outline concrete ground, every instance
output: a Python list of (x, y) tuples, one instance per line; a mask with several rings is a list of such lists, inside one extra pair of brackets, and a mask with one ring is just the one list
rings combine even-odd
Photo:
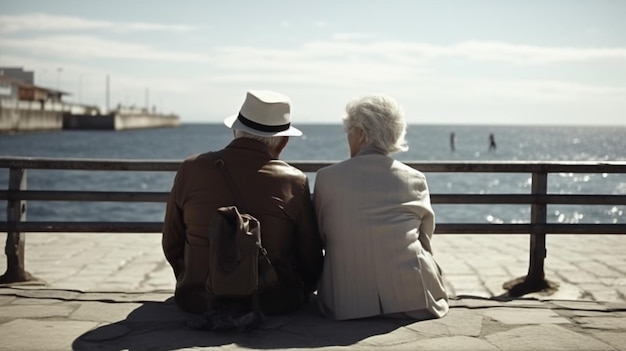
[[(0, 287), (0, 350), (169, 350), (221, 348), (226, 349), (287, 349), (316, 348), (333, 349), (496, 350), (626, 350), (626, 235), (548, 235), (547, 242), (546, 277), (560, 286), (554, 294), (532, 294), (516, 299), (507, 298), (501, 284), (527, 273), (529, 239), (528, 235), (439, 235), (433, 241), (435, 257), (445, 272), (452, 296), (450, 313), (442, 319), (417, 322), (379, 318), (342, 322), (325, 320), (312, 305), (293, 315), (269, 318), (261, 330), (240, 334), (221, 334), (192, 330), (184, 322), (193, 317), (179, 311), (171, 301), (174, 280), (170, 268), (162, 256), (159, 234), (67, 234), (34, 233), (26, 235), (26, 270), (47, 283), (43, 286), (20, 286)], [(6, 261), (1, 260), (0, 271), (5, 271)], [(7, 235), (0, 233), (0, 239), (3, 243)]]

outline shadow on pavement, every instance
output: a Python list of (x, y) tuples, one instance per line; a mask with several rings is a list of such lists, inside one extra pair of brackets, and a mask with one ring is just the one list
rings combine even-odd
[[(389, 333), (404, 326), (416, 322), (411, 320), (380, 318), (373, 318), (339, 322), (326, 319), (321, 315), (313, 301), (299, 311), (290, 315), (269, 317), (260, 329), (244, 333), (216, 333), (191, 329), (185, 324), (186, 320), (195, 316), (179, 310), (171, 298), (164, 302), (147, 302), (131, 312), (124, 320), (115, 323), (103, 325), (80, 336), (72, 344), (74, 350), (80, 351), (105, 350), (155, 350), (162, 351), (186, 348), (219, 346), (232, 344), (243, 347), (251, 347), (259, 349), (294, 348), (310, 348), (352, 345), (370, 337)], [(115, 303), (110, 307), (115, 309)]]

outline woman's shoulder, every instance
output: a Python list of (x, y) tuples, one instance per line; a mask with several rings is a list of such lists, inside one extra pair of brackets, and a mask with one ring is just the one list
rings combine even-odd
[(393, 169), (394, 169), (398, 172), (402, 172), (411, 176), (420, 178), (425, 179), (425, 175), (420, 171), (419, 170), (412, 167), (401, 161), (395, 160), (394, 161), (391, 167)]
[(317, 176), (327, 174), (340, 174), (350, 170), (350, 169), (358, 167), (362, 160), (361, 157), (354, 157), (341, 161), (319, 169), (317, 172)]

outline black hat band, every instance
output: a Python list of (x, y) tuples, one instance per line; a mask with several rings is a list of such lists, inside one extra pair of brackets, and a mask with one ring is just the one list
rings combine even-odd
[(290, 128), (290, 123), (279, 125), (273, 126), (263, 125), (248, 119), (239, 112), (238, 118), (242, 124), (248, 127), (259, 131), (266, 132), (279, 132), (287, 130)]

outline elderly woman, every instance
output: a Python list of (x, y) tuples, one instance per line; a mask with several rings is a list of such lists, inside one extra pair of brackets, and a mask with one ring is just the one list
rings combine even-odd
[(448, 298), (443, 281), (442, 272), (432, 256), (431, 241), (435, 225), (426, 179), (422, 173), (390, 157), (391, 153), (408, 150), (405, 139), (406, 125), (402, 110), (392, 98), (380, 95), (373, 95), (354, 100), (347, 105), (344, 123), (351, 158), (318, 171), (314, 191), (314, 200), (320, 232), (325, 246), (325, 258), (321, 282), (317, 288), (321, 310), (327, 317), (339, 320), (353, 319), (380, 315), (418, 319), (442, 318), (448, 311)]

